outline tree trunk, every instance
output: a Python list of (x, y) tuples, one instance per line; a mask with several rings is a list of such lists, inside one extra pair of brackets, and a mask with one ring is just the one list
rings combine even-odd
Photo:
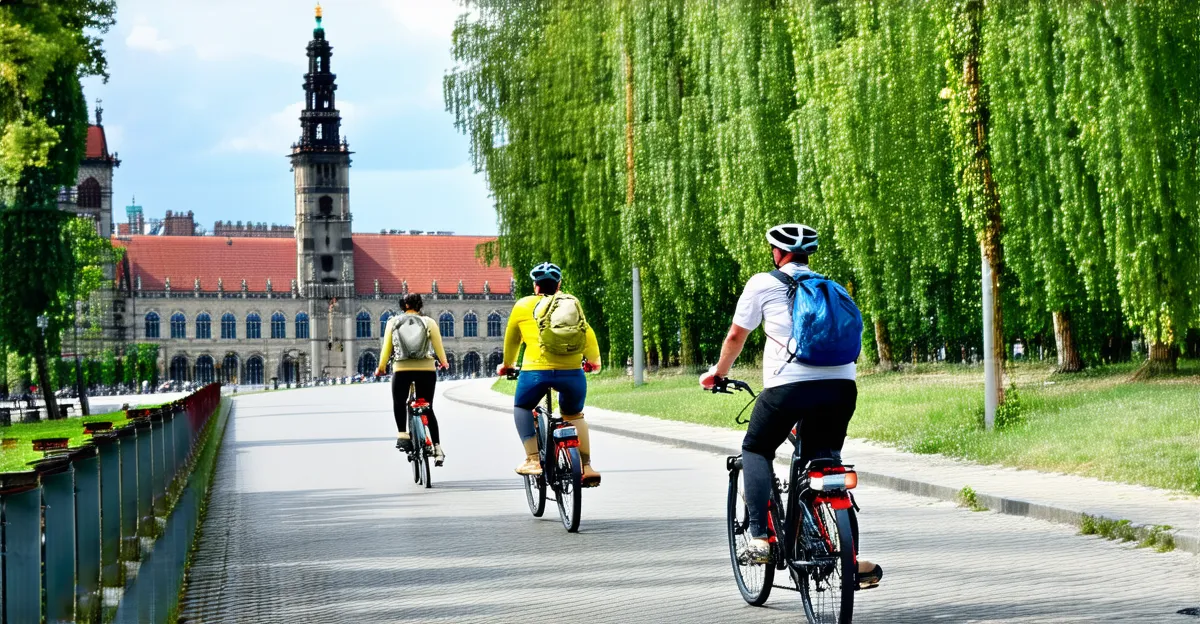
[(57, 419), (61, 417), (58, 408), (52, 385), (48, 368), (44, 341), (39, 341), (37, 352), (35, 356), (36, 367), (38, 376), (38, 381), (48, 413), (48, 419)]
[(963, 113), (968, 116), (971, 126), (972, 156), (967, 166), (966, 178), (975, 177), (973, 185), (969, 179), (963, 182), (975, 187), (974, 194), (983, 207), (983, 229), (980, 233), (981, 253), (990, 270), (990, 283), (984, 284), (984, 288), (989, 288), (991, 296), (991, 335), (992, 353), (983, 355), (987, 358), (993, 358), (997, 405), (1004, 403), (1003, 365), (1006, 355), (1003, 333), (1000, 276), (1002, 272), (1001, 220), (1001, 204), (991, 165), (988, 135), (990, 112), (983, 94), (979, 60), (981, 44), (983, 0), (970, 0), (963, 8), (966, 17), (968, 42), (963, 61), (963, 84), (966, 100)]
[(700, 365), (698, 354), (699, 348), (698, 332), (695, 330), (694, 323), (691, 319), (686, 318), (681, 319), (680, 336), (681, 340), (680, 349), (680, 356), (681, 366), (690, 370)]
[(1083, 371), (1083, 365), (1073, 333), (1073, 327), (1069, 311), (1054, 311), (1052, 315), (1057, 353), (1057, 372), (1063, 373)]
[(879, 369), (887, 371), (896, 370), (896, 366), (894, 361), (890, 339), (885, 323), (881, 320), (877, 318), (874, 322), (876, 344), (879, 361)]
[(1177, 344), (1158, 341), (1153, 341), (1150, 346), (1148, 359), (1135, 373), (1134, 378), (1139, 380), (1153, 377), (1160, 374), (1176, 372), (1179, 350)]

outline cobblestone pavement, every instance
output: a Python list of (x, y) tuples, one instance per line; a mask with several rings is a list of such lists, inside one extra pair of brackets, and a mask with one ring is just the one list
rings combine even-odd
[[(724, 527), (725, 461), (717, 455), (593, 432), (593, 451), (605, 485), (584, 493), (582, 532), (572, 536), (563, 530), (551, 501), (542, 520), (529, 516), (519, 479), (511, 472), (521, 453), (509, 416), (440, 399), (437, 404), (448, 455), (445, 467), (434, 470), (434, 490), (418, 489), (402, 456), (393, 449), (394, 431), (386, 384), (287, 391), (239, 397), (227, 432), (207, 518), (184, 601), (182, 622), (796, 622), (804, 619), (797, 593), (776, 589), (765, 609), (743, 604), (731, 577)], [(950, 504), (882, 489), (860, 487), (862, 554), (886, 567), (884, 585), (858, 595), (855, 622), (1200, 622), (1176, 611), (1200, 606), (1200, 558), (1185, 553), (1158, 553), (1076, 534), (1072, 528), (1024, 518), (966, 511)]]

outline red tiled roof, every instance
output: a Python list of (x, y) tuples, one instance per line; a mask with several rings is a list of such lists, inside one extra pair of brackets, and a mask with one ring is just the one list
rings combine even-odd
[(487, 266), (476, 256), (476, 247), (491, 240), (495, 237), (475, 236), (426, 236), (363, 234), (353, 234), (356, 283), (356, 292), (365, 295), (374, 294), (374, 280), (378, 278), (381, 292), (389, 294), (402, 292), (402, 281), (407, 280), (410, 292), (424, 294), (431, 293), (433, 280), (437, 280), (439, 292), (449, 294), (457, 292), (458, 283), (461, 278), (466, 293), (478, 294), (483, 292), (484, 283), (488, 281), (492, 294), (506, 294), (510, 292), (511, 269), (505, 267)]
[(164, 290), (165, 278), (169, 277), (173, 291), (192, 291), (196, 277), (201, 278), (201, 291), (216, 292), (219, 277), (226, 292), (240, 292), (242, 278), (247, 281), (248, 291), (264, 292), (269, 277), (275, 292), (290, 292), (291, 279), (296, 279), (296, 244), (294, 239), (246, 238), (232, 238), (201, 236), (144, 236), (138, 235), (123, 239), (114, 239), (112, 243), (126, 248), (132, 274), (130, 280), (140, 276), (143, 290)]
[(107, 148), (106, 136), (102, 126), (93, 125), (89, 125), (87, 135), (87, 139), (85, 157), (88, 159), (108, 159), (110, 155)]
[[(248, 291), (263, 292), (269, 277), (275, 292), (288, 292), (291, 280), (296, 277), (296, 244), (293, 238), (231, 238), (208, 236), (139, 236), (115, 239), (114, 244), (126, 248), (133, 277), (141, 276), (143, 290), (164, 290), (165, 278), (170, 277), (173, 291), (191, 291), (196, 277), (201, 278), (201, 290), (215, 293), (219, 277), (226, 292), (240, 292), (242, 278), (246, 279)], [(381, 292), (392, 295), (402, 292), (403, 281), (407, 280), (410, 292), (429, 294), (436, 279), (440, 293), (454, 294), (461, 278), (466, 293), (481, 294), (487, 281), (493, 294), (510, 293), (511, 269), (486, 265), (476, 257), (476, 247), (494, 238), (479, 236), (422, 236), (353, 234), (357, 294), (374, 295), (374, 280), (379, 279)]]

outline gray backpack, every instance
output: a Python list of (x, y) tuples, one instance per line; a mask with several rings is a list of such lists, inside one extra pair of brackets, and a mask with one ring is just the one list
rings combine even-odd
[(402, 314), (394, 325), (392, 331), (393, 361), (416, 359), (426, 359), (430, 357), (432, 352), (428, 326), (420, 315), (410, 314)]

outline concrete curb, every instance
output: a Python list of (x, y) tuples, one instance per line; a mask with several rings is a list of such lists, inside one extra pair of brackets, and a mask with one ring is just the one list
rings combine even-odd
[[(1080, 527), (1084, 516), (1113, 521), (1125, 520), (1102, 513), (1091, 513), (1086, 510), (1072, 509), (976, 491), (976, 502), (994, 512)], [(950, 487), (909, 478), (869, 471), (857, 470), (861, 482), (868, 485), (958, 503), (960, 491)], [(667, 445), (723, 455), (734, 455), (740, 453), (740, 449), (681, 438), (658, 435), (588, 422), (591, 430)], [(1191, 531), (1181, 530), (1176, 527), (1169, 531), (1173, 538), (1176, 550), (1200, 555), (1200, 534)], [(450, 401), (511, 415), (511, 409), (458, 396), (459, 386), (447, 390), (444, 395)], [(1153, 525), (1130, 523), (1131, 528), (1140, 536), (1153, 529)], [(788, 460), (786, 456), (777, 456), (776, 461), (785, 464)]]

